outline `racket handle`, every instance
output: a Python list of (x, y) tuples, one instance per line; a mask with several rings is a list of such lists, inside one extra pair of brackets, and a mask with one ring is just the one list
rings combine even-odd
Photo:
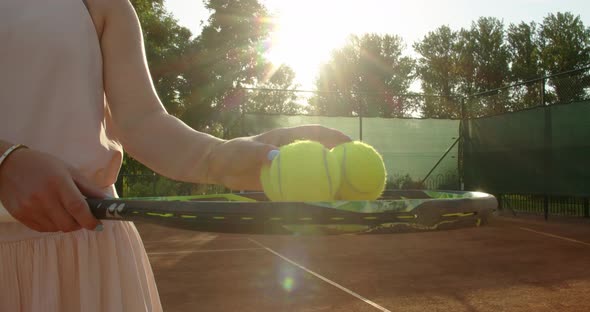
[(97, 219), (110, 220), (120, 220), (125, 219), (125, 211), (126, 213), (125, 203), (114, 199), (86, 199), (91, 212)]

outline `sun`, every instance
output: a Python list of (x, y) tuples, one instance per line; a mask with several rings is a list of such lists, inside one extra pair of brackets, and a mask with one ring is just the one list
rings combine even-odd
[(271, 37), (271, 44), (267, 54), (268, 59), (276, 66), (287, 65), (295, 71), (298, 81), (305, 86), (311, 86), (318, 72), (321, 64), (329, 60), (331, 51), (342, 46), (352, 32), (354, 25), (353, 8), (340, 5), (336, 7), (332, 1), (316, 1), (303, 0), (299, 1), (276, 1), (277, 9), (276, 17), (273, 21), (275, 27)]

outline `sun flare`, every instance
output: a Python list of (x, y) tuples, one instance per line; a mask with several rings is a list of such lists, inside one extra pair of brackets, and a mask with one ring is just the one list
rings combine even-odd
[(331, 51), (342, 46), (353, 29), (353, 16), (354, 8), (340, 5), (336, 8), (333, 1), (306, 1), (286, 2), (279, 8), (274, 21), (275, 27), (271, 37), (271, 46), (267, 54), (268, 59), (276, 66), (284, 64), (290, 66), (296, 73), (298, 78), (305, 83), (311, 83), (317, 74), (321, 63), (328, 61)]

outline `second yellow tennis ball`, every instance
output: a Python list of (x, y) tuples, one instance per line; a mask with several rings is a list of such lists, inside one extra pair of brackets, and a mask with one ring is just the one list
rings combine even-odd
[(279, 154), (273, 160), (269, 172), (269, 181), (271, 186), (267, 188), (271, 197), (275, 198), (279, 201), (329, 201), (333, 200), (340, 184), (340, 168), (337, 160), (335, 156), (319, 142), (309, 141), (299, 141), (284, 146), (279, 149)]
[(339, 145), (331, 150), (331, 154), (335, 155), (339, 163), (341, 170), (341, 182), (337, 196), (337, 199), (348, 200), (377, 200), (382, 194), (386, 185), (387, 173), (382, 156), (371, 146), (365, 143), (359, 141), (355, 141)]

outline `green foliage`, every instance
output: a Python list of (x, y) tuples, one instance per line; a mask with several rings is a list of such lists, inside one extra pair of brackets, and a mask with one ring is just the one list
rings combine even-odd
[[(290, 87), (294, 76), (293, 71), (287, 68), (279, 68), (276, 72), (264, 58), (266, 44), (271, 27), (266, 9), (256, 0), (208, 0), (204, 2), (211, 14), (202, 32), (194, 38), (189, 30), (180, 26), (170, 13), (166, 11), (162, 0), (131, 0), (141, 23), (144, 37), (146, 56), (156, 90), (169, 113), (178, 117), (195, 129), (221, 137), (231, 137), (239, 134), (239, 123), (235, 120), (243, 107), (247, 111), (262, 111), (295, 112), (294, 98), (258, 93), (250, 101), (240, 93), (244, 86)], [(135, 181), (132, 187), (120, 179), (117, 183), (118, 190), (123, 193), (148, 195), (154, 192), (152, 181)], [(123, 162), (121, 173), (135, 175), (151, 175), (152, 171), (126, 155)], [(162, 194), (181, 189), (181, 186), (158, 176), (156, 192)]]
[(525, 81), (540, 77), (543, 74), (540, 68), (540, 53), (539, 40), (537, 30), (537, 24), (533, 22), (529, 23), (522, 22), (519, 24), (510, 24), (507, 31), (507, 41), (509, 49), (511, 64), (511, 77), (513, 81)]
[(129, 197), (167, 196), (190, 195), (195, 195), (211, 193), (224, 193), (230, 191), (220, 186), (208, 185), (197, 185), (176, 181), (154, 174), (139, 174), (137, 175), (123, 175), (118, 178), (121, 182), (121, 188), (117, 190), (120, 196)]
[[(508, 27), (507, 34), (507, 40), (509, 48), (511, 63), (511, 78), (512, 82), (525, 82), (539, 77), (543, 75), (543, 71), (540, 65), (540, 53), (538, 29), (536, 23), (532, 22), (529, 24), (522, 22), (519, 25), (512, 24)], [(531, 83), (516, 89), (511, 100), (511, 110), (517, 110), (536, 106), (540, 104), (540, 95), (542, 91), (541, 84), (537, 83)]]
[(459, 53), (458, 45), (459, 35), (456, 31), (451, 30), (448, 26), (443, 26), (427, 34), (423, 40), (414, 44), (414, 49), (420, 56), (417, 60), (417, 71), (422, 83), (422, 89), (426, 95), (437, 95), (441, 98), (429, 97), (425, 98), (422, 108), (423, 115), (434, 118), (461, 118), (461, 109), (460, 104), (457, 98), (460, 78), (458, 69)]
[(161, 1), (137, 0), (133, 2), (143, 27), (146, 44), (147, 57), (158, 93), (168, 110), (180, 118), (195, 129), (222, 135), (225, 130), (219, 130), (223, 121), (221, 114), (237, 111), (242, 108), (247, 111), (282, 112), (294, 112), (300, 109), (294, 104), (294, 98), (269, 94), (262, 92), (253, 95), (244, 93), (242, 87), (291, 88), (295, 73), (287, 67), (273, 68), (264, 56), (272, 27), (269, 14), (264, 6), (256, 0), (208, 0), (203, 3), (211, 13), (201, 33), (191, 40), (192, 35), (188, 30), (177, 25), (177, 21), (165, 10)]
[(277, 68), (267, 71), (272, 74), (269, 78), (264, 80), (262, 84), (258, 85), (258, 90), (251, 91), (247, 96), (247, 100), (244, 106), (244, 112), (249, 113), (283, 114), (290, 115), (304, 113), (305, 109), (300, 103), (297, 93), (293, 92), (286, 92), (283, 90), (290, 90), (298, 88), (292, 84), (295, 78), (295, 72), (289, 67), (285, 66), (281, 66)]
[(386, 189), (426, 189), (425, 185), (420, 182), (422, 181), (413, 180), (409, 174), (407, 174), (402, 176), (398, 176), (388, 179), (386, 186)]
[[(461, 107), (459, 97), (497, 88), (502, 86), (509, 81), (509, 72), (510, 52), (505, 40), (505, 32), (503, 23), (498, 19), (490, 17), (483, 17), (472, 23), (471, 28), (454, 31), (447, 26), (443, 26), (430, 33), (421, 41), (414, 44), (414, 48), (419, 55), (418, 62), (418, 73), (421, 80), (424, 93), (434, 95), (442, 96), (442, 98), (426, 98), (421, 107), (424, 117), (435, 118), (461, 118)], [(470, 103), (469, 110), (480, 113), (496, 113), (505, 111), (505, 103), (494, 96), (493, 100), (482, 100)]]
[(501, 87), (505, 84), (509, 75), (509, 52), (504, 40), (504, 26), (502, 22), (495, 18), (480, 18), (472, 27), (468, 33), (463, 33), (471, 40), (468, 44), (473, 45), (475, 69), (475, 80), (476, 90), (480, 92)]
[[(548, 73), (552, 74), (566, 71), (581, 68), (590, 64), (590, 29), (585, 27), (579, 16), (575, 16), (570, 13), (559, 13), (555, 14), (549, 14), (544, 20), (539, 33), (540, 56), (543, 69)], [(588, 77), (583, 76), (569, 79), (564, 80), (560, 79), (551, 79), (550, 84), (554, 88), (558, 103), (566, 103), (584, 98), (584, 88), (587, 84)]]
[(421, 179), (419, 180), (414, 180), (409, 174), (401, 175), (396, 175), (389, 178), (386, 185), (386, 189), (409, 189), (452, 190), (458, 190), (459, 188), (458, 182), (457, 173), (452, 171), (444, 174), (440, 174), (435, 176), (431, 176), (423, 183)]
[(168, 112), (179, 117), (186, 108), (186, 96), (188, 87), (188, 83), (182, 75), (182, 70), (176, 65), (183, 57), (187, 53), (191, 43), (191, 32), (186, 28), (179, 26), (171, 14), (165, 10), (164, 5), (162, 0), (157, 1), (151, 0), (131, 0), (141, 24), (144, 37), (145, 50), (148, 63), (157, 92)]
[(334, 51), (331, 60), (321, 68), (317, 85), (317, 90), (329, 92), (319, 94), (310, 100), (310, 104), (315, 112), (324, 115), (350, 116), (355, 115), (389, 117), (407, 117), (413, 109), (411, 102), (401, 95), (407, 95), (409, 88), (415, 77), (415, 61), (411, 58), (403, 55), (405, 45), (400, 37), (393, 35), (385, 35), (367, 34), (362, 36), (351, 36), (347, 44), (343, 47)]
[(590, 29), (585, 27), (579, 16), (575, 16), (570, 13), (558, 13), (556, 14), (549, 14), (544, 20), (540, 30), (541, 61), (544, 68), (551, 73), (556, 73), (582, 67), (590, 63)]
[(191, 92), (189, 108), (183, 118), (189, 125), (197, 129), (209, 126), (216, 121), (212, 117), (215, 113), (232, 110), (246, 103), (241, 87), (256, 86), (267, 81), (271, 76), (270, 72), (271, 68), (264, 57), (271, 27), (266, 9), (256, 0), (210, 0), (205, 2), (206, 7), (212, 12), (207, 23), (202, 32), (193, 43), (193, 50), (186, 73), (187, 80), (191, 82)]
[[(151, 75), (158, 95), (168, 112), (179, 117), (186, 109), (186, 96), (189, 83), (183, 78), (181, 68), (175, 65), (182, 59), (190, 45), (191, 32), (187, 29), (178, 25), (170, 13), (166, 11), (162, 0), (131, 0), (141, 24), (146, 56)], [(137, 175), (149, 174), (153, 172), (142, 164), (125, 154), (121, 170), (122, 173)], [(120, 178), (116, 184), (118, 192), (127, 195), (129, 186)], [(135, 188), (142, 188), (139, 183)], [(150, 193), (141, 193), (146, 195)]]
[[(463, 97), (500, 88), (509, 84), (526, 81), (548, 75), (585, 67), (590, 64), (590, 30), (584, 26), (579, 16), (559, 12), (555, 14), (548, 14), (540, 24), (533, 22), (528, 23), (510, 24), (506, 29), (501, 21), (492, 17), (483, 17), (473, 22), (470, 28), (453, 31), (447, 26), (443, 26), (430, 33), (422, 40), (413, 45), (419, 56), (417, 60), (419, 76), (424, 93), (442, 96), (442, 98), (427, 98), (419, 104), (424, 117), (445, 118), (455, 118), (461, 115), (457, 101), (453, 101), (454, 95)], [(541, 103), (542, 83), (537, 82), (526, 84), (509, 90), (493, 92), (483, 96), (470, 98), (467, 102), (467, 109), (471, 116), (489, 115), (536, 106)], [(583, 99), (587, 96), (586, 91), (590, 77), (579, 75), (568, 77), (551, 78), (544, 96), (546, 103), (564, 103)]]
[[(509, 73), (509, 52), (504, 39), (504, 26), (502, 22), (495, 18), (487, 17), (483, 17), (472, 23), (471, 29), (461, 29), (459, 38), (460, 52), (459, 71), (461, 79), (461, 87), (463, 94), (467, 95), (494, 89), (502, 87), (508, 81)], [(475, 103), (471, 103), (470, 110), (479, 114), (492, 114), (506, 112), (507, 97), (500, 99), (497, 96), (492, 98), (483, 98), (479, 101)]]

